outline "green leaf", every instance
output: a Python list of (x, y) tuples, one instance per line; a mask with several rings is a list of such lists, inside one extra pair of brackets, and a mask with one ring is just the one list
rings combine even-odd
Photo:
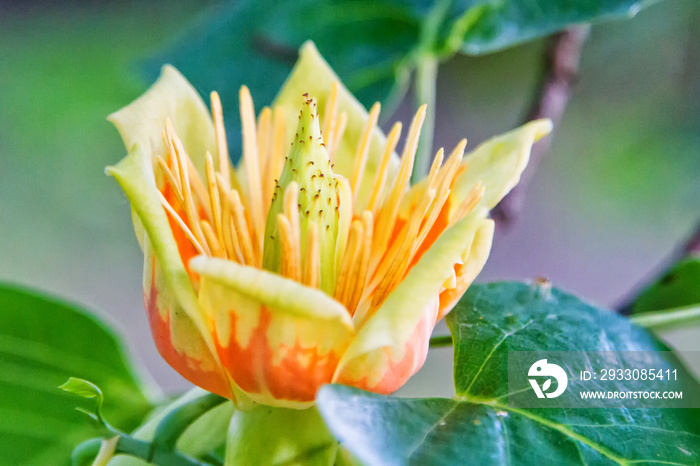
[(104, 399), (104, 397), (98, 386), (86, 380), (73, 377), (70, 377), (64, 384), (58, 387), (59, 388), (70, 393), (86, 398), (91, 399), (96, 398), (99, 405), (101, 405)]
[(678, 262), (667, 271), (657, 282), (652, 284), (640, 294), (628, 309), (632, 320), (639, 325), (657, 330), (669, 329), (684, 326), (700, 324), (700, 257), (692, 256)]
[[(0, 451), (6, 464), (69, 464), (72, 449), (82, 441), (100, 434), (100, 430), (75, 408), (94, 411), (95, 398), (82, 400), (70, 393), (56, 388), (70, 377), (91, 380), (107, 394), (103, 408), (104, 414), (116, 428), (128, 431), (136, 427), (151, 408), (151, 404), (128, 359), (120, 342), (106, 326), (80, 308), (10, 285), (0, 285), (0, 398)], [(76, 390), (83, 396), (97, 396), (99, 390), (75, 379), (67, 385), (71, 391)]]
[[(623, 317), (587, 304), (572, 296), (544, 285), (532, 286), (516, 283), (473, 285), (447, 319), (454, 338), (456, 398), (452, 399), (405, 399), (381, 396), (338, 385), (324, 386), (317, 397), (318, 407), (330, 429), (350, 452), (367, 465), (429, 464), (433, 465), (472, 464), (662, 464), (698, 464), (700, 460), (700, 418), (695, 409), (559, 409), (525, 409), (508, 406), (508, 351), (666, 351), (666, 347), (645, 330), (636, 326)], [(615, 389), (625, 390), (625, 382), (618, 382)], [(690, 377), (677, 361), (678, 372)], [(700, 389), (693, 380), (692, 389)]]
[(489, 0), (457, 0), (453, 8), (453, 23), (450, 28), (447, 41), (448, 46), (456, 50), (458, 46), (463, 53), (474, 55), (491, 53), (559, 31), (575, 24), (629, 17), (633, 16), (642, 8), (652, 3), (655, 0), (591, 0), (576, 2), (565, 0), (536, 0), (532, 1), (518, 0), (507, 1)]
[(655, 283), (651, 285), (639, 295), (632, 306), (632, 315), (649, 312), (700, 305), (700, 257), (689, 257), (675, 264)]
[(297, 58), (297, 50), (307, 40), (313, 40), (319, 50), (353, 94), (367, 107), (378, 101), (384, 104), (383, 115), (388, 116), (407, 89), (410, 74), (426, 54), (445, 59), (458, 52), (476, 55), (489, 53), (556, 32), (577, 23), (631, 16), (652, 1), (644, 0), (595, 0), (576, 2), (561, 0), (511, 1), (489, 0), (443, 0), (433, 1), (381, 0), (366, 2), (358, 0), (301, 0), (293, 2), (276, 2), (272, 0), (240, 0), (219, 5), (200, 18), (166, 50), (149, 61), (147, 68), (154, 79), (164, 63), (171, 63), (183, 73), (204, 96), (215, 89), (221, 96), (225, 111), (229, 143), (235, 161), (240, 155), (240, 125), (237, 96), (241, 84), (249, 87), (258, 108), (271, 103)]
[(112, 427), (104, 420), (101, 411), (104, 400), (104, 397), (99, 387), (92, 383), (86, 380), (73, 377), (70, 377), (67, 382), (57, 388), (78, 396), (95, 401), (93, 406), (88, 409), (80, 407), (76, 408), (79, 411), (84, 413), (100, 425), (103, 425), (109, 429)]

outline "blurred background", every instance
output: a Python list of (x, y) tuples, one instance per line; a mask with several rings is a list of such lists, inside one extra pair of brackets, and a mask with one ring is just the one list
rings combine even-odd
[[(141, 290), (142, 256), (133, 233), (128, 203), (116, 183), (103, 174), (104, 167), (121, 159), (125, 153), (120, 137), (104, 118), (144, 92), (153, 78), (144, 68), (216, 3), (198, 1), (100, 2), (0, 2), (0, 279), (49, 292), (92, 309), (125, 334), (131, 352), (166, 392), (190, 385), (161, 360), (152, 341), (143, 306)], [(555, 131), (552, 149), (543, 159), (528, 189), (520, 220), (509, 229), (499, 228), (490, 259), (478, 280), (527, 280), (543, 275), (555, 285), (599, 305), (614, 307), (667, 266), (666, 260), (700, 220), (700, 4), (695, 0), (667, 0), (642, 11), (634, 19), (594, 25), (582, 54), (580, 76), (560, 126)], [(435, 147), (452, 147), (464, 136), (472, 149), (482, 140), (520, 125), (537, 90), (546, 40), (540, 40), (479, 58), (459, 55), (439, 66)], [(405, 395), (451, 395), (451, 350), (433, 350), (424, 369), (402, 390)], [(678, 350), (700, 351), (700, 329), (662, 333), (662, 337)], [(400, 104), (396, 118), (408, 122), (411, 98)], [(700, 371), (700, 359), (688, 361)], [(235, 108), (224, 108), (225, 115), (238, 112)], [(442, 325), (435, 332), (448, 334)]]

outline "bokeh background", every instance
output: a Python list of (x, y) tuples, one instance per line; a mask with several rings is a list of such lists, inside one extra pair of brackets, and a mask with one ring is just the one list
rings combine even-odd
[[(125, 334), (130, 350), (160, 386), (170, 393), (189, 385), (160, 359), (150, 336), (141, 296), (142, 257), (133, 233), (128, 203), (115, 182), (103, 175), (104, 167), (125, 155), (120, 138), (104, 117), (139, 96), (151, 82), (142, 64), (169, 46), (193, 22), (216, 4), (200, 1), (100, 2), (0, 2), (0, 280), (18, 283), (49, 292), (91, 308)], [(556, 129), (552, 150), (543, 160), (527, 192), (520, 222), (497, 232), (491, 257), (479, 280), (527, 280), (541, 276), (587, 300), (612, 308), (665, 268), (667, 259), (700, 220), (700, 4), (695, 0), (668, 0), (645, 9), (633, 19), (595, 25), (583, 52), (579, 80), (560, 127)], [(546, 43), (542, 40), (483, 57), (456, 56), (438, 69), (436, 146), (452, 147), (465, 135), (471, 148), (489, 137), (519, 125), (535, 93)], [(433, 350), (425, 367), (401, 392), (408, 395), (451, 395), (451, 350)], [(700, 351), (700, 330), (680, 329), (661, 336), (679, 350)], [(399, 107), (397, 119), (409, 119), (410, 99)], [(700, 357), (687, 361), (700, 371)], [(436, 332), (448, 333), (443, 325)]]

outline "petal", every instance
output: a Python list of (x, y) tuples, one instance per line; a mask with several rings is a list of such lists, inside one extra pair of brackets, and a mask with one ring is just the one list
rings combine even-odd
[[(273, 105), (283, 108), (287, 122), (296, 122), (304, 93), (309, 93), (310, 97), (317, 99), (321, 119), (323, 119), (325, 107), (330, 94), (333, 83), (341, 81), (317, 50), (313, 42), (308, 41), (301, 47), (298, 61), (280, 91)], [(338, 113), (346, 112), (348, 119), (344, 135), (333, 160), (334, 172), (351, 179), (358, 144), (368, 119), (368, 112), (341, 83), (338, 92)], [(386, 144), (386, 136), (377, 126), (373, 133), (366, 166), (358, 197), (358, 206), (364, 206), (368, 199)], [(393, 179), (399, 164), (399, 158), (395, 153), (390, 163), (388, 179)], [(296, 128), (296, 124), (287, 124), (288, 142), (292, 141)], [(362, 211), (360, 207), (353, 210)]]
[(479, 205), (485, 206), (490, 210), (519, 182), (520, 177), (528, 162), (532, 145), (551, 131), (552, 127), (551, 121), (547, 119), (543, 119), (530, 122), (516, 129), (493, 138), (481, 144), (472, 152), (465, 156), (461, 166), (466, 167), (457, 177), (451, 194), (459, 200), (452, 204), (458, 206), (460, 200), (465, 198), (468, 192), (480, 181), (485, 188), (485, 193)]
[(215, 327), (216, 346), (222, 362), (235, 382), (252, 400), (265, 404), (286, 407), (303, 407), (312, 402), (319, 387), (331, 381), (338, 361), (352, 339), (354, 333), (350, 317), (344, 306), (321, 291), (269, 272), (229, 261), (198, 256), (190, 261), (190, 268), (201, 275), (200, 301)]
[(217, 157), (214, 128), (208, 109), (195, 89), (174, 67), (167, 65), (162, 68), (160, 77), (144, 94), (127, 106), (110, 115), (108, 119), (117, 127), (128, 151), (137, 143), (148, 154), (155, 167), (155, 155), (164, 157), (167, 152), (163, 136), (167, 118), (171, 118), (175, 131), (182, 142), (184, 147), (200, 174), (204, 174), (205, 155), (208, 150), (213, 156)]
[[(464, 251), (472, 244), (476, 234), (486, 221), (484, 208), (465, 218), (446, 231), (424, 255), (382, 305), (367, 321), (359, 331), (355, 339), (343, 356), (335, 380), (346, 380), (358, 372), (353, 366), (361, 362), (373, 361), (377, 366), (364, 368), (364, 372), (372, 379), (366, 383), (370, 391), (373, 385), (382, 382), (384, 374), (393, 371), (392, 367), (402, 364), (406, 351), (414, 351), (415, 345), (425, 344), (425, 338), (428, 338), (437, 318), (437, 298), (445, 282), (452, 276), (454, 264), (461, 262)], [(372, 357), (369, 353), (385, 353), (385, 357)], [(398, 388), (405, 380), (394, 383)], [(423, 364), (421, 360), (414, 372)], [(401, 374), (407, 379), (406, 374)]]
[(421, 368), (426, 359), (429, 348), (429, 341), (435, 324), (439, 306), (439, 299), (436, 295), (423, 310), (419, 321), (403, 346), (387, 346), (370, 351), (349, 361), (338, 374), (334, 383), (348, 385), (382, 394), (388, 394), (392, 393), (405, 384), (407, 380)]
[(232, 397), (227, 377), (221, 368), (214, 347), (212, 338), (198, 304), (197, 299), (188, 275), (180, 258), (177, 245), (160, 202), (149, 157), (137, 144), (126, 158), (114, 167), (107, 167), (106, 172), (118, 181), (131, 203), (136, 232), (144, 252), (144, 290), (146, 307), (155, 341), (159, 351), (166, 361), (182, 375), (193, 383), (223, 396)]
[(473, 241), (465, 252), (466, 259), (461, 263), (455, 264), (454, 269), (456, 279), (454, 288), (444, 290), (439, 297), (440, 303), (437, 321), (443, 318), (458, 302), (476, 277), (481, 271), (487, 260), (491, 249), (495, 225), (492, 220), (485, 220), (477, 231)]

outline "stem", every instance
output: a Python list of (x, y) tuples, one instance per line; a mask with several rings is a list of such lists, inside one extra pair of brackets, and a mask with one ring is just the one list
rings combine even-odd
[[(202, 466), (210, 464), (198, 461), (175, 450), (177, 441), (185, 431), (189, 427), (200, 417), (217, 406), (229, 400), (220, 396), (201, 390), (197, 390), (187, 394), (180, 400), (174, 403), (174, 407), (158, 420), (151, 441), (139, 437), (153, 431), (151, 422), (131, 435), (116, 431), (116, 446), (113, 454), (124, 454), (136, 457), (157, 465), (190, 466)], [(99, 455), (102, 439), (96, 438), (84, 442), (74, 449), (72, 456), (72, 464), (78, 466), (90, 464), (95, 457)]]
[(451, 346), (453, 345), (453, 340), (451, 335), (442, 336), (432, 337), (429, 342), (429, 348), (435, 348)]
[(259, 406), (249, 411), (236, 411), (232, 417), (228, 432), (225, 466), (256, 464), (333, 464), (338, 447), (338, 442), (333, 436), (326, 425), (316, 407), (301, 410), (263, 406)]
[(176, 408), (172, 411), (159, 423), (154, 435), (152, 443), (165, 450), (174, 450), (177, 441), (185, 430), (197, 419), (205, 413), (222, 403), (229, 400), (213, 393), (208, 393), (204, 395)]
[(83, 442), (73, 449), (71, 456), (71, 464), (74, 466), (81, 466), (91, 464), (98, 455), (102, 444), (103, 438), (94, 438)]
[(667, 330), (689, 325), (700, 324), (700, 306), (695, 305), (674, 309), (651, 312), (647, 312), (642, 314), (631, 316), (630, 320), (639, 325), (646, 328), (650, 328), (656, 330)]
[[(170, 466), (213, 466), (209, 463), (201, 462), (177, 452), (163, 449), (150, 442), (136, 439), (126, 434), (120, 434), (118, 438), (113, 455), (123, 454), (138, 458), (155, 465)], [(72, 455), (72, 465), (79, 466), (90, 464), (93, 458), (98, 456), (103, 440), (102, 438), (93, 438), (82, 443), (75, 449)]]
[(425, 120), (422, 129), (418, 149), (412, 174), (412, 183), (416, 183), (427, 175), (432, 161), (432, 152), (435, 121), (436, 89), (438, 66), (439, 65), (437, 57), (429, 53), (425, 53), (419, 60), (417, 68), (416, 87), (416, 107), (427, 104)]
[(415, 104), (417, 110), (421, 105), (427, 104), (425, 120), (422, 129), (411, 179), (413, 185), (427, 176), (432, 160), (432, 150), (435, 121), (436, 93), (437, 74), (439, 62), (438, 58), (439, 42), (440, 33), (452, 5), (452, 0), (438, 0), (423, 22), (421, 31), (420, 44), (417, 54), (417, 64), (415, 90)]
[[(569, 101), (572, 88), (578, 77), (579, 64), (582, 48), (588, 36), (590, 29), (590, 25), (579, 25), (555, 35), (545, 57), (545, 71), (534, 102), (527, 114), (525, 121), (543, 118), (550, 118), (557, 129)], [(525, 191), (540, 161), (550, 149), (551, 145), (552, 135), (550, 134), (533, 147), (530, 157), (530, 161), (517, 186), (493, 209), (492, 214), (500, 225), (512, 224), (517, 218), (521, 210)]]
[(115, 454), (125, 454), (139, 458), (155, 465), (170, 466), (211, 466), (207, 463), (201, 462), (177, 452), (160, 448), (153, 443), (135, 439), (127, 435), (121, 435), (116, 446)]

